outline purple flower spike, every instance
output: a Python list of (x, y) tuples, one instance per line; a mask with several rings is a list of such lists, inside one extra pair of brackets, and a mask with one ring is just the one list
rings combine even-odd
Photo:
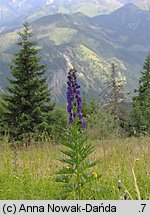
[(81, 114), (82, 106), (82, 100), (80, 94), (80, 87), (77, 82), (77, 75), (76, 77), (77, 71), (75, 69), (71, 69), (68, 73), (67, 90), (67, 103), (68, 101), (67, 111), (69, 115), (69, 123), (71, 124), (73, 123), (73, 119), (78, 119), (82, 126), (83, 129), (87, 123), (86, 122), (82, 122), (82, 112)]

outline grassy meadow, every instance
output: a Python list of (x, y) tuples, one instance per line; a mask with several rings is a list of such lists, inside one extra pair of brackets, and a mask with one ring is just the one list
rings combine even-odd
[[(83, 199), (97, 199), (114, 200), (122, 199), (125, 195), (127, 199), (138, 199), (138, 193), (140, 193), (141, 199), (150, 199), (150, 137), (145, 137), (137, 138), (133, 137), (133, 138), (98, 140), (87, 140), (95, 146), (95, 151), (91, 154), (91, 158), (99, 160), (99, 164), (94, 167), (93, 174), (95, 177), (95, 181), (84, 188), (84, 195)], [(29, 147), (22, 147), (17, 149), (11, 149), (7, 140), (0, 141), (0, 199), (3, 200), (8, 199), (13, 200), (18, 199), (22, 200), (27, 199), (44, 200), (61, 199), (61, 184), (54, 181), (55, 177), (55, 172), (63, 165), (58, 159), (62, 157), (62, 156), (59, 150), (63, 148), (61, 144), (56, 144), (48, 141), (43, 144), (35, 144)], [(132, 173), (132, 169), (134, 170), (134, 174)], [(73, 200), (73, 197), (69, 198)]]

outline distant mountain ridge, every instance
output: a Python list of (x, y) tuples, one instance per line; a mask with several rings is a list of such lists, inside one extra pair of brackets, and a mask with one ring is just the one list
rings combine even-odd
[[(93, 24), (100, 27), (104, 28), (104, 31), (107, 32), (110, 36), (111, 37), (116, 38), (117, 43), (120, 44), (120, 43), (126, 45), (124, 46), (129, 46), (136, 43), (145, 46), (149, 46), (150, 44), (150, 36), (149, 38), (150, 33), (148, 29), (147, 30), (147, 26), (149, 26), (150, 20), (150, 11), (144, 11), (139, 8), (133, 4), (129, 3), (131, 4), (127, 4), (121, 8), (120, 8), (111, 14), (109, 15), (97, 16), (93, 18)], [(114, 32), (115, 36), (115, 37), (113, 35)], [(108, 29), (109, 29), (109, 33), (108, 33)]]
[[(65, 85), (67, 73), (69, 65), (74, 65), (78, 70), (79, 81), (82, 85), (82, 89), (90, 97), (93, 93), (99, 95), (103, 89), (103, 85), (110, 73), (110, 66), (112, 62), (116, 64), (122, 78), (127, 80), (126, 91), (133, 91), (138, 81), (140, 71), (145, 58), (150, 50), (150, 31), (147, 27), (150, 23), (150, 12), (141, 10), (136, 6), (132, 4), (128, 4), (108, 15), (103, 15), (89, 18), (81, 13), (69, 14), (62, 14), (62, 13), (46, 16), (38, 19), (30, 23), (34, 35), (34, 39), (39, 42), (41, 49), (42, 63), (46, 63), (48, 66), (47, 74), (49, 78), (49, 85), (52, 90), (52, 95), (60, 101), (64, 101), (63, 95), (65, 95), (66, 87)], [(10, 63), (12, 56), (17, 50), (16, 43), (18, 39), (17, 33), (20, 29), (16, 28), (0, 34), (0, 41), (2, 41), (0, 52), (0, 86), (3, 87), (7, 82), (5, 76), (10, 76), (9, 71), (8, 63)]]
[(11, 21), (16, 19), (16, 17), (24, 16), (24, 18), (28, 18), (29, 20), (33, 20), (37, 18), (39, 18), (43, 16), (61, 12), (63, 13), (67, 13), (82, 12), (87, 15), (96, 15), (98, 14), (111, 12), (118, 8), (122, 6), (123, 5), (116, 0), (81, 0), (75, 0), (77, 1), (71, 0), (2, 0), (0, 3), (0, 25), (3, 25)]
[(148, 9), (150, 8), (150, 4), (149, 0), (1, 0), (0, 3), (0, 27), (6, 27), (8, 23), (17, 22), (18, 22), (18, 17), (22, 22), (25, 20), (32, 21), (43, 16), (58, 13), (65, 13), (69, 14), (79, 12), (89, 16), (94, 16), (102, 14), (108, 14), (123, 6), (124, 4), (129, 3), (134, 3), (143, 9), (149, 10)]

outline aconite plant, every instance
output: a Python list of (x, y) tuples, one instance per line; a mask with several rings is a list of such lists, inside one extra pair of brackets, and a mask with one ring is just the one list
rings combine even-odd
[(83, 121), (83, 117), (81, 112), (82, 108), (82, 99), (80, 95), (80, 87), (77, 81), (77, 71), (74, 69), (70, 69), (68, 73), (67, 92), (67, 104), (68, 102), (67, 110), (69, 117), (69, 126), (66, 131), (63, 143), (66, 149), (61, 150), (63, 158), (59, 160), (65, 164), (57, 173), (58, 175), (56, 179), (57, 182), (61, 182), (63, 187), (63, 195), (62, 199), (69, 199), (80, 200), (85, 198), (84, 193), (85, 185), (98, 178), (97, 172), (92, 172), (91, 168), (97, 164), (97, 161), (92, 161), (87, 158), (93, 152), (94, 148), (91, 144), (87, 144), (87, 136), (85, 130), (87, 122)]

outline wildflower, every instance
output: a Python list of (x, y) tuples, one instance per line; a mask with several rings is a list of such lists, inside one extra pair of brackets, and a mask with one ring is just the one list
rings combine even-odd
[(98, 173), (94, 172), (92, 173), (95, 178), (97, 178), (97, 174)]
[(82, 99), (80, 95), (80, 87), (77, 83), (77, 78), (76, 73), (78, 72), (74, 69), (71, 69), (68, 73), (68, 79), (67, 86), (68, 84), (67, 91), (67, 101), (68, 105), (67, 107), (67, 111), (69, 115), (69, 123), (72, 124), (74, 119), (78, 119), (81, 125), (83, 129), (87, 123), (82, 121), (82, 119), (83, 117), (81, 112), (82, 108)]

